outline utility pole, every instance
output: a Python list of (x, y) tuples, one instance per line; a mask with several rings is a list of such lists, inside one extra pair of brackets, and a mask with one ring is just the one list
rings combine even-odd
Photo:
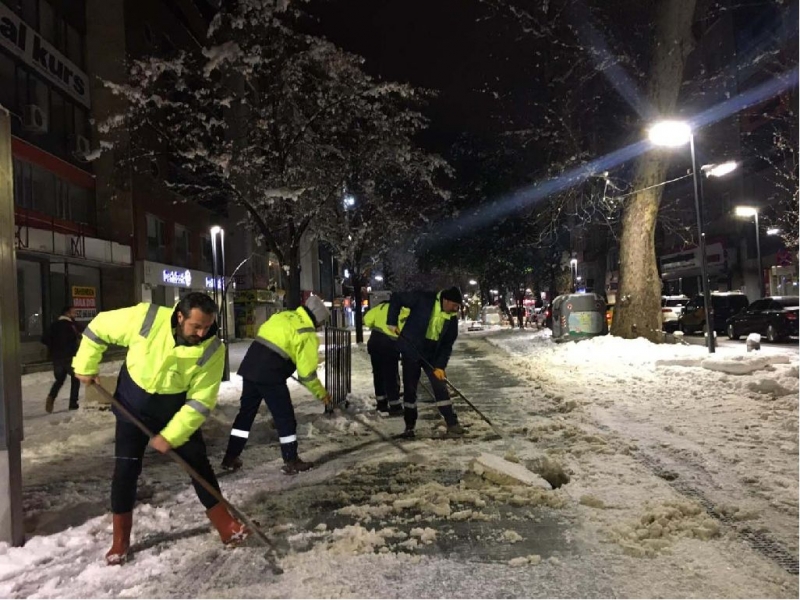
[(0, 105), (0, 280), (5, 288), (0, 296), (0, 541), (16, 546), (23, 546), (25, 539), (23, 525), (22, 502), (21, 443), (23, 438), (22, 415), (21, 374), (19, 355), (19, 327), (15, 240), (13, 184), (13, 172), (10, 119), (8, 111)]

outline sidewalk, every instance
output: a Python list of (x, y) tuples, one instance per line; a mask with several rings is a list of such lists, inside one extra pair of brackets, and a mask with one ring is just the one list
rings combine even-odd
[[(24, 506), (29, 531), (36, 534), (23, 549), (1, 548), (0, 596), (152, 597), (568, 597), (797, 597), (797, 364), (766, 356), (737, 361), (721, 352), (718, 360), (761, 369), (739, 377), (701, 367), (704, 349), (668, 347), (610, 339), (555, 345), (542, 333), (503, 330), (460, 335), (447, 375), (507, 437), (502, 440), (461, 401), (454, 402), (468, 435), (458, 440), (438, 439), (443, 425), (432, 405), (421, 402), (416, 441), (402, 442), (403, 452), (372, 433), (372, 427), (389, 436), (403, 431), (402, 420), (375, 414), (369, 360), (365, 345), (353, 347), (353, 392), (348, 413), (324, 418), (320, 403), (292, 380), (289, 384), (297, 414), (300, 456), (317, 463), (316, 469), (295, 478), (281, 476), (277, 436), (263, 410), (256, 419), (239, 472), (220, 476), (224, 494), (285, 546), (281, 560), (285, 575), (271, 577), (258, 546), (223, 552), (183, 474), (165, 458), (148, 452), (141, 488), (150, 492), (137, 505), (134, 529), (136, 556), (131, 566), (109, 570), (101, 564), (111, 536), (106, 504), (113, 459), (113, 417), (98, 411), (58, 412), (38, 420), (23, 448)], [(474, 474), (471, 462), (482, 453), (514, 459), (528, 468), (571, 480), (554, 491), (490, 482)], [(231, 344), (232, 381), (222, 384), (219, 405), (203, 428), (213, 466), (219, 464), (236, 411), (241, 383), (233, 368), (248, 345)], [(745, 532), (756, 532), (773, 545), (752, 545)]]

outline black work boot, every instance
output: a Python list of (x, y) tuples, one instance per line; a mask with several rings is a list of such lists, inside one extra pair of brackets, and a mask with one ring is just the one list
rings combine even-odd
[(464, 428), (457, 422), (455, 424), (449, 425), (447, 427), (446, 435), (449, 437), (459, 437), (463, 436), (466, 432)]
[(399, 437), (403, 439), (415, 439), (415, 430), (413, 429), (406, 429)]
[(376, 410), (379, 412), (384, 413), (388, 413), (389, 411), (388, 401), (384, 399), (385, 400), (378, 400), (377, 403)]
[(314, 464), (310, 462), (306, 462), (299, 458), (285, 461), (281, 469), (284, 474), (289, 475), (295, 475), (301, 472), (307, 471), (313, 468)]
[(236, 471), (240, 469), (243, 465), (243, 461), (238, 457), (231, 457), (225, 456), (221, 464), (221, 469), (229, 471)]

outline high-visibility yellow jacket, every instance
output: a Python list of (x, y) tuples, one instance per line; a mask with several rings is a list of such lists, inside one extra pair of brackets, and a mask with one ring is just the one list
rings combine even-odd
[(244, 378), (258, 383), (275, 384), (284, 382), (296, 369), (299, 381), (318, 399), (322, 399), (328, 394), (317, 376), (319, 342), (314, 324), (305, 307), (300, 307), (293, 311), (285, 311), (274, 314), (259, 328), (256, 338), (248, 350), (237, 373)]
[(174, 448), (182, 445), (203, 423), (215, 406), (224, 365), (224, 347), (216, 333), (217, 329), (215, 324), (199, 345), (177, 345), (173, 329), (178, 325), (174, 309), (147, 303), (141, 303), (132, 307), (102, 312), (95, 317), (84, 330), (82, 342), (72, 364), (76, 374), (97, 375), (99, 362), (109, 343), (128, 348), (116, 395), (129, 409), (139, 412), (154, 394), (185, 401), (160, 433)]
[[(373, 331), (378, 331), (396, 340), (398, 336), (391, 331), (387, 325), (387, 319), (390, 303), (387, 301), (379, 304), (368, 311), (364, 317), (364, 325)], [(399, 314), (398, 323), (398, 327), (401, 332), (410, 313), (410, 308), (402, 307)]]

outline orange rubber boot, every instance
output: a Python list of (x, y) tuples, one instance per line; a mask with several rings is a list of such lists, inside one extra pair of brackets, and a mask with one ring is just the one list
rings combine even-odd
[(119, 514), (113, 514), (113, 540), (111, 549), (106, 554), (106, 560), (108, 565), (122, 565), (130, 558), (130, 537), (132, 526), (132, 512)]
[(207, 510), (206, 513), (211, 522), (218, 532), (223, 544), (236, 544), (245, 540), (252, 533), (247, 527), (231, 516), (224, 504), (220, 502), (212, 508)]

